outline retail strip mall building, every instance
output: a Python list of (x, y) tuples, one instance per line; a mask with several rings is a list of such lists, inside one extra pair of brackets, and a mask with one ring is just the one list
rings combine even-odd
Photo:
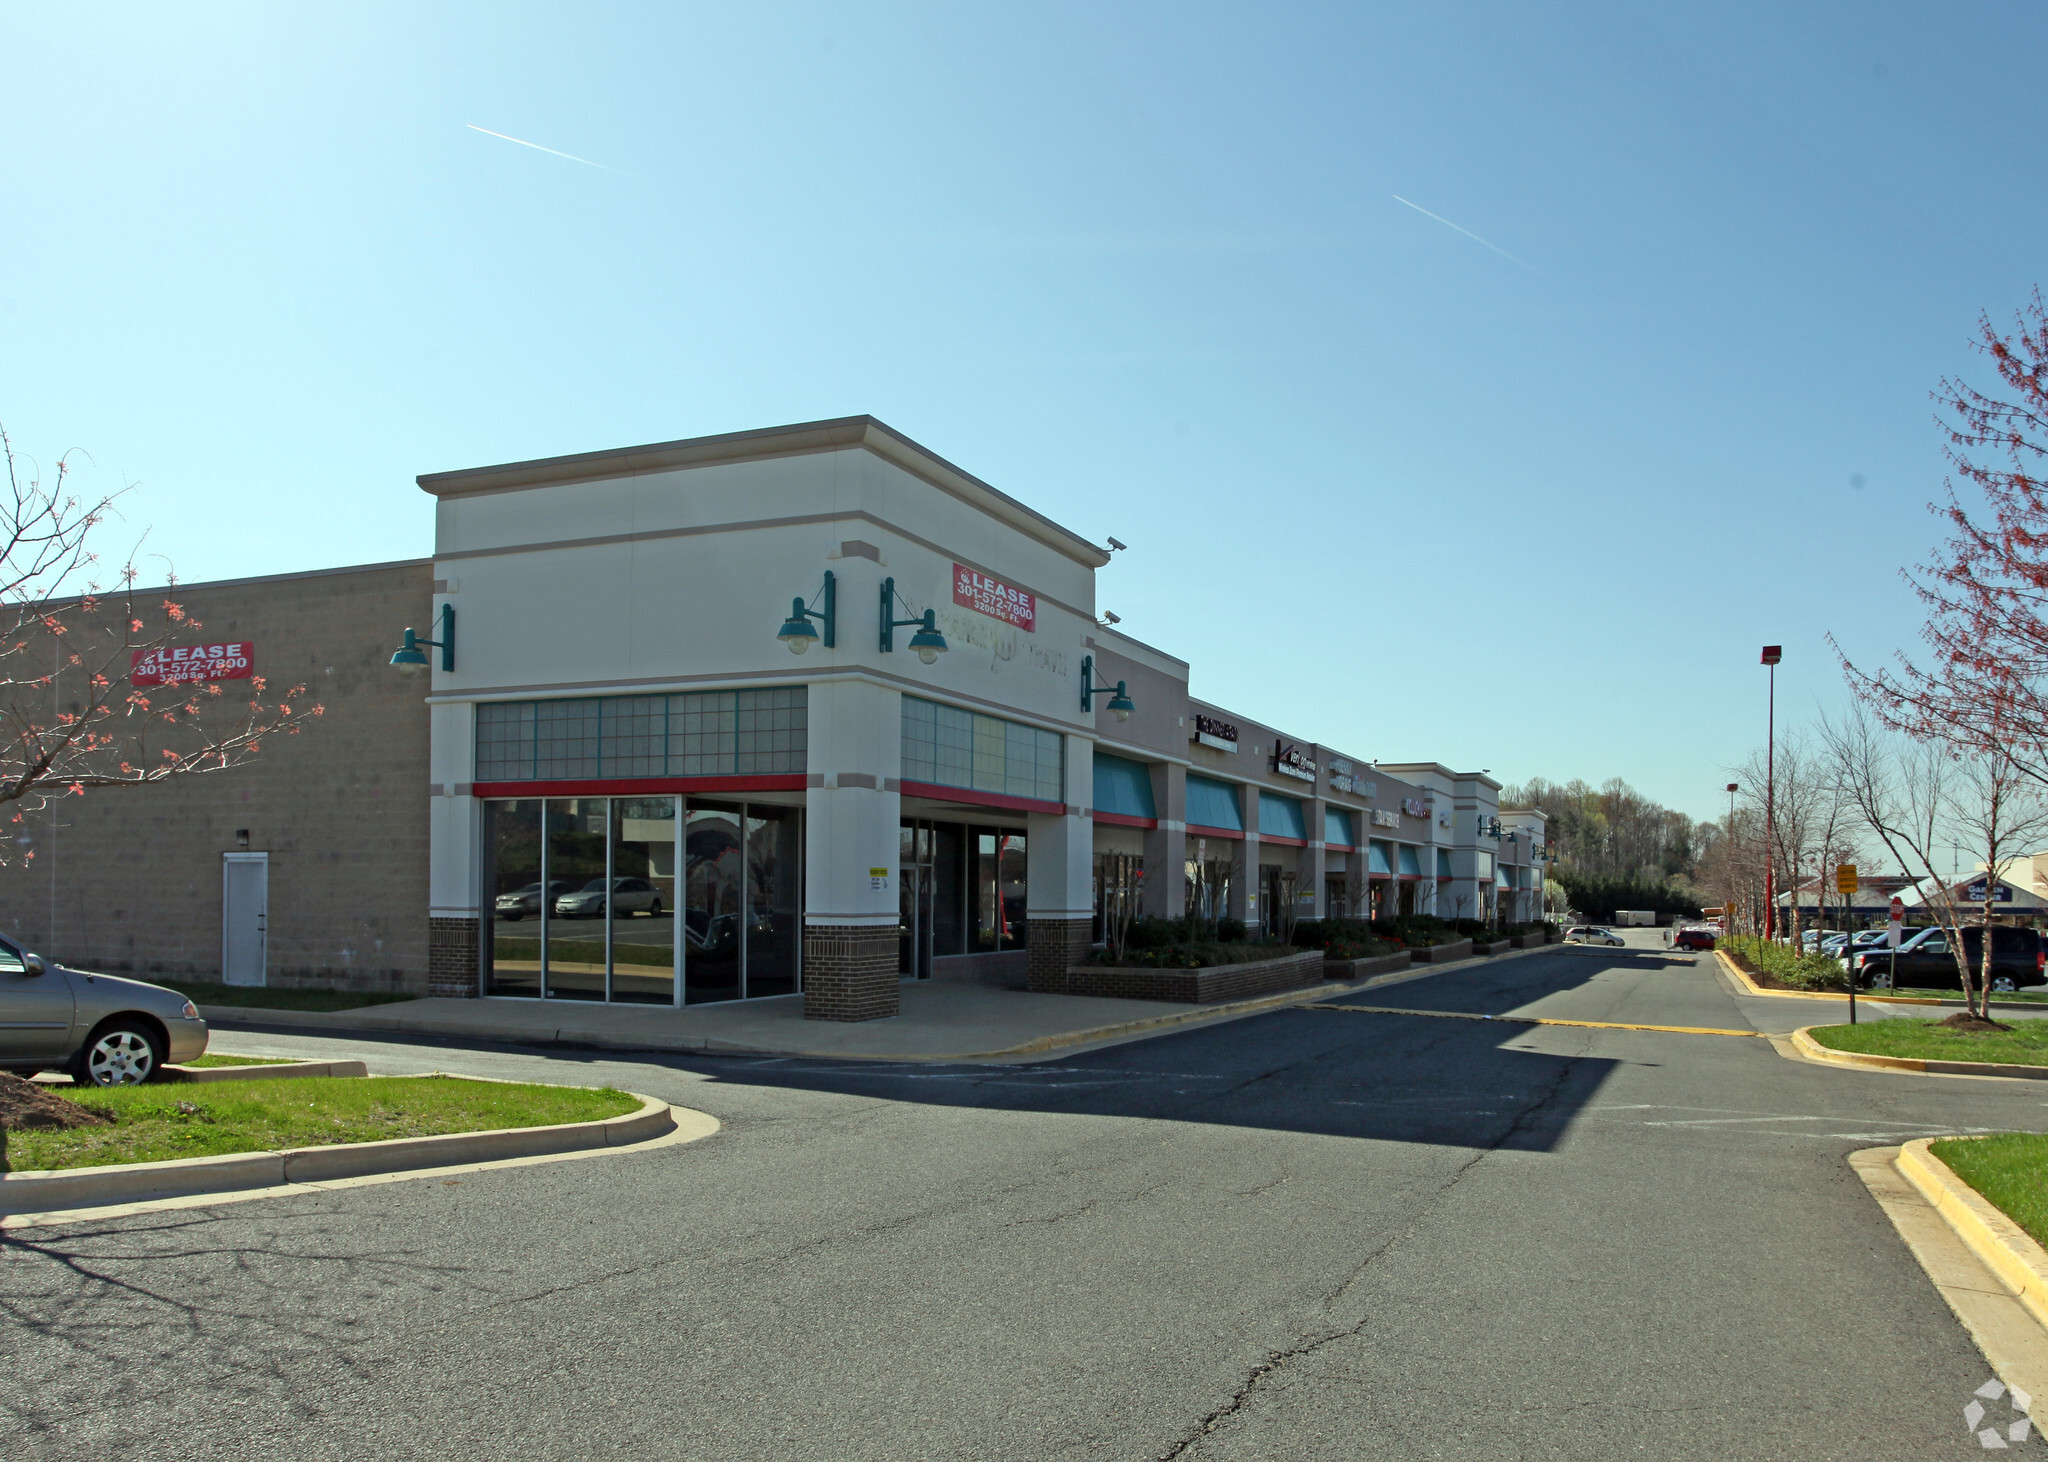
[[(1498, 812), (1499, 782), (1429, 763), (1373, 765), (1188, 696), (1188, 665), (1098, 621), (1093, 580), (1107, 553), (867, 416), (421, 477), (438, 504), (434, 560), (180, 588), (180, 598), (209, 628), (253, 644), (257, 671), (282, 684), (305, 678), (329, 714), (303, 736), (274, 742), (251, 768), (140, 792), (60, 800), (44, 834), (46, 859), (0, 873), (16, 932), (74, 965), (243, 981), (668, 1004), (801, 995), (808, 1016), (855, 1021), (894, 1014), (901, 979), (995, 977), (1049, 988), (1101, 938), (1102, 885), (1141, 869), (1144, 911), (1178, 916), (1191, 902), (1271, 929), (1288, 901), (1301, 917), (1428, 911), (1447, 917), (1538, 916), (1542, 814)], [(425, 647), (426, 677), (406, 677), (385, 663), (406, 624), (453, 647)], [(928, 613), (946, 648), (927, 662), (915, 647)], [(1131, 706), (1121, 719), (1109, 707), (1119, 682)]]

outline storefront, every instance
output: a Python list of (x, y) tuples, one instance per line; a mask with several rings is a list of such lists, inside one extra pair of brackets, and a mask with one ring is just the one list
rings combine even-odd
[[(1093, 577), (1108, 553), (867, 417), (422, 477), (437, 506), (435, 556), (424, 561), (180, 588), (181, 597), (255, 646), (261, 667), (320, 665), (325, 722), (232, 775), (66, 805), (39, 847), (38, 870), (61, 871), (60, 899), (12, 869), (14, 933), (93, 968), (411, 993), (668, 1006), (797, 997), (814, 1018), (867, 1020), (894, 1012), (902, 980), (986, 978), (1047, 988), (1128, 918), (1187, 916), (1281, 934), (1301, 918), (1430, 909), (1440, 834), (1424, 784), (1189, 696), (1189, 666), (1096, 618)], [(210, 906), (191, 870), (221, 868), (222, 898)], [(391, 648), (409, 623), (420, 645), (396, 660)], [(135, 817), (157, 830), (138, 852)]]

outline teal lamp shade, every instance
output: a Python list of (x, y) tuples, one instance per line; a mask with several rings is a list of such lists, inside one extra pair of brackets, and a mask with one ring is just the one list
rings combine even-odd
[(408, 627), (404, 632), (402, 645), (392, 656), (389, 664), (405, 674), (415, 675), (431, 669), (428, 658), (417, 642), (416, 632)]
[(1127, 694), (1126, 683), (1120, 680), (1117, 684), (1116, 691), (1109, 701), (1107, 708), (1118, 722), (1126, 722), (1135, 708), (1134, 704)]
[(949, 648), (943, 636), (935, 627), (935, 611), (927, 610), (924, 615), (922, 625), (910, 639), (909, 647), (916, 652), (923, 663), (932, 665), (939, 654), (946, 652)]
[(820, 637), (806, 616), (802, 600), (797, 598), (793, 603), (791, 615), (782, 625), (777, 636), (795, 655), (803, 655)]

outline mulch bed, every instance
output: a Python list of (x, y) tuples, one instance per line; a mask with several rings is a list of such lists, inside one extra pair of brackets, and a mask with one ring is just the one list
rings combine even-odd
[(1937, 1028), (1968, 1034), (1982, 1034), (2009, 1031), (2015, 1027), (1971, 1014), (1966, 1010), (1950, 1016), (1937, 1023)]
[(0, 1130), (65, 1130), (81, 1127), (110, 1124), (110, 1119), (62, 1097), (27, 1079), (7, 1073), (0, 1073)]

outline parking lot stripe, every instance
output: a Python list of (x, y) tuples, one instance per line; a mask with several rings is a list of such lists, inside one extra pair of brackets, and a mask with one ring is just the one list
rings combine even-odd
[(1760, 1037), (1761, 1033), (1751, 1030), (1576, 1020), (1527, 1016), (1499, 1015), (1334, 1003), (1318, 1003), (1303, 1007), (1312, 1010), (1332, 1010), (1535, 1025), (1560, 1026), (1599, 1029), (1616, 1029), (1658, 1032), (1739, 1037)]

